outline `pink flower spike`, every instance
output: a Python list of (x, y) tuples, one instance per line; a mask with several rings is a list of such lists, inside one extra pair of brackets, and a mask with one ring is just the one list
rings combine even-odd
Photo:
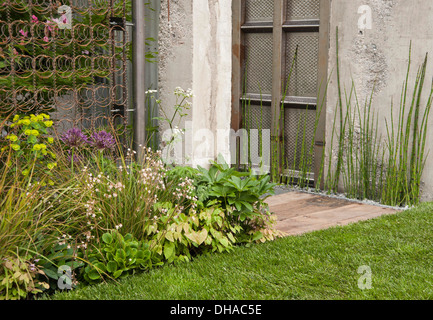
[(49, 39), (46, 35), (43, 39), (44, 42), (49, 42)]
[(26, 32), (21, 29), (19, 32), (22, 36), (27, 37), (28, 36), (28, 32)]
[(55, 23), (55, 21), (52, 21), (48, 20), (47, 19), (46, 24), (47, 27), (50, 32), (53, 31), (53, 30), (51, 26), (52, 23)]
[(62, 15), (61, 17), (61, 21), (65, 24), (69, 23), (68, 22), (67, 16), (66, 15)]
[(32, 22), (34, 23), (38, 23), (38, 21), (39, 21), (37, 16), (33, 15), (32, 16)]

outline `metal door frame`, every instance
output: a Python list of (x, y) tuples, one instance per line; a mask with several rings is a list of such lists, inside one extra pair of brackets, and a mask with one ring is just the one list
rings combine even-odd
[[(306, 101), (290, 101), (294, 99), (288, 96), (285, 102), (289, 103), (294, 102), (307, 104), (312, 103), (321, 105), (321, 113), (316, 133), (314, 153), (315, 153), (315, 159), (321, 159), (324, 152), (325, 143), (326, 121), (326, 91), (324, 88), (328, 82), (328, 63), (330, 39), (329, 29), (331, 0), (320, 0), (320, 18), (318, 22), (310, 21), (308, 25), (289, 25), (285, 24), (285, 17), (284, 10), (289, 0), (274, 0), (274, 15), (272, 25), (263, 23), (255, 26), (245, 26), (245, 0), (233, 0), (232, 4), (233, 20), (232, 47), (232, 63), (233, 67), (232, 78), (232, 101), (231, 128), (236, 132), (242, 128), (242, 106), (241, 101), (243, 93), (242, 90), (242, 69), (244, 58), (244, 49), (242, 41), (242, 29), (251, 28), (255, 28), (267, 32), (273, 32), (273, 48), (272, 93), (271, 97), (262, 96), (263, 100), (267, 100), (271, 103), (272, 121), (272, 140), (277, 142), (280, 149), (282, 146), (282, 139), (284, 132), (284, 120), (277, 126), (281, 107), (284, 78), (284, 74), (283, 67), (285, 66), (284, 41), (283, 37), (284, 33), (283, 28), (319, 28), (319, 36), (318, 88), (320, 88), (318, 97), (313, 99), (303, 99)], [(314, 173), (315, 177), (319, 176), (321, 169), (321, 161), (315, 161), (314, 168)], [(259, 97), (250, 96), (246, 97), (253, 100)]]

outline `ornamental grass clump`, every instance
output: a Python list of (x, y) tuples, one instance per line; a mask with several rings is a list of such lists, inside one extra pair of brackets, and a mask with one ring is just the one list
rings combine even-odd
[(168, 180), (166, 176), (167, 171), (160, 157), (160, 152), (154, 152), (150, 149), (143, 148), (143, 158), (139, 161), (127, 161), (123, 157), (120, 162), (124, 165), (118, 166), (115, 170), (111, 170), (109, 174), (102, 172), (95, 174), (88, 168), (83, 168), (82, 192), (88, 196), (89, 210), (98, 216), (98, 229), (104, 232), (115, 229), (130, 234), (139, 239), (145, 238), (148, 233), (148, 227), (154, 225), (159, 217), (158, 211), (154, 209), (158, 202), (168, 202), (173, 203), (175, 209), (173, 214), (179, 214), (187, 210), (195, 208), (192, 182), (185, 180), (178, 185), (178, 181)]
[[(58, 269), (61, 265), (71, 264), (78, 256), (79, 243), (86, 240), (87, 219), (81, 214), (84, 209), (80, 194), (76, 192), (74, 179), (66, 179), (62, 184), (56, 182), (56, 186), (44, 186), (40, 183), (29, 184), (25, 177), (11, 167), (5, 166), (0, 171), (1, 176), (0, 185), (1, 192), (0, 205), (0, 299), (8, 299), (25, 298), (30, 294), (36, 294), (43, 291), (57, 289)], [(68, 245), (64, 243), (68, 233)], [(69, 246), (70, 251), (62, 253)]]

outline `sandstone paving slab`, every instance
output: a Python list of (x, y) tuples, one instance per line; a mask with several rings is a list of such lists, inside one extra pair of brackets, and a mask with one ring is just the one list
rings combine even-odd
[(334, 226), (342, 226), (379, 217), (383, 215), (394, 214), (400, 210), (397, 209), (369, 204), (361, 203), (343, 199), (302, 192), (289, 191), (289, 192), (268, 198), (267, 202), (269, 205), (270, 211), (274, 213), (277, 221), (276, 228), (288, 235), (300, 235), (309, 232), (330, 228)]

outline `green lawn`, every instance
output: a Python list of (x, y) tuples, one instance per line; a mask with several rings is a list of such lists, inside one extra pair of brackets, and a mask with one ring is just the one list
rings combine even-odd
[[(255, 299), (253, 300), (309, 299), (433, 299), (433, 204), (423, 204), (418, 208), (369, 221), (312, 233), (297, 237), (289, 237), (272, 242), (248, 247), (240, 247), (231, 253), (197, 257), (193, 262), (168, 266), (123, 279), (119, 284), (111, 283), (78, 289), (68, 293), (59, 293), (49, 298), (56, 299), (145, 299), (174, 300), (187, 299), (210, 300)], [(361, 290), (358, 286), (358, 279), (362, 276), (356, 272), (363, 265), (370, 266), (372, 273), (372, 289)]]

